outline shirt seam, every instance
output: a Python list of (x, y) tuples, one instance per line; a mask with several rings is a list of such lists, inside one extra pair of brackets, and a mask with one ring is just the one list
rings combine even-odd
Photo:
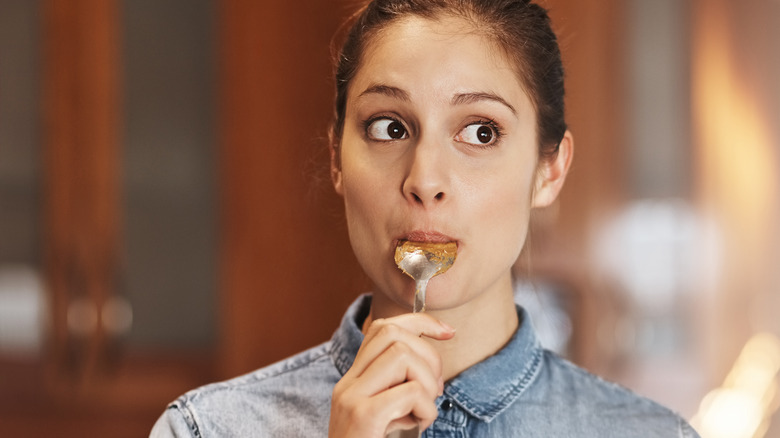
[(198, 425), (199, 421), (191, 404), (187, 398), (183, 397), (170, 405), (168, 409), (174, 409), (180, 413), (183, 416), (184, 420), (193, 436), (197, 438), (203, 438), (203, 436)]
[(337, 371), (343, 376), (351, 367), (350, 361), (353, 360), (349, 354), (345, 352), (345, 347), (339, 339), (333, 339), (328, 353), (333, 364)]
[(533, 355), (527, 362), (526, 371), (522, 374), (522, 378), (518, 381), (512, 384), (505, 396), (495, 403), (490, 405), (490, 409), (482, 409), (479, 403), (472, 399), (466, 392), (456, 388), (450, 387), (445, 392), (461, 405), (469, 414), (485, 422), (490, 422), (511, 405), (519, 396), (523, 392), (533, 384), (539, 374), (542, 365), (543, 349), (534, 346)]

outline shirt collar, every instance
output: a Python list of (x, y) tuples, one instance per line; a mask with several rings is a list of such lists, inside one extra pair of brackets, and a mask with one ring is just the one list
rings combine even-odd
[[(513, 402), (534, 382), (541, 368), (543, 352), (526, 311), (518, 305), (519, 327), (506, 345), (494, 355), (476, 364), (449, 381), (445, 386), (444, 395), (471, 415), (483, 421), (489, 422)], [(352, 303), (342, 320), (341, 325), (332, 338), (333, 348), (331, 352), (335, 365), (343, 376), (351, 366), (363, 340), (363, 335), (360, 327), (368, 314), (372, 297), (366, 293)]]
[(449, 398), (470, 414), (483, 421), (489, 422), (515, 401), (536, 379), (541, 369), (543, 352), (527, 313), (519, 304), (517, 308), (519, 323), (519, 327), (506, 345), (495, 354), (469, 368), (448, 382), (444, 390), (444, 397)]
[(331, 340), (332, 344), (331, 355), (336, 367), (342, 376), (350, 369), (353, 363), (364, 337), (361, 328), (363, 322), (370, 312), (371, 294), (364, 294), (352, 303), (343, 317), (340, 326), (334, 334)]

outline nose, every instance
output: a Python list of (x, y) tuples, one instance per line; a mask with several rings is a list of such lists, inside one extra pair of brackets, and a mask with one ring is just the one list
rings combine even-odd
[(445, 153), (441, 145), (431, 141), (424, 141), (420, 140), (410, 151), (410, 161), (407, 174), (404, 180), (402, 189), (405, 198), (410, 202), (428, 208), (444, 202), (449, 196), (449, 185)]

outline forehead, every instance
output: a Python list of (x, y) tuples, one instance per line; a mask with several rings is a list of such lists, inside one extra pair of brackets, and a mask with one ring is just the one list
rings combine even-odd
[(391, 84), (412, 92), (425, 90), (428, 94), (440, 94), (443, 99), (456, 92), (479, 90), (498, 94), (506, 99), (530, 104), (515, 68), (495, 41), (476, 29), (472, 23), (459, 17), (444, 16), (434, 20), (416, 17), (408, 17), (396, 20), (376, 34), (367, 42), (361, 63), (349, 88), (358, 93), (375, 84)]

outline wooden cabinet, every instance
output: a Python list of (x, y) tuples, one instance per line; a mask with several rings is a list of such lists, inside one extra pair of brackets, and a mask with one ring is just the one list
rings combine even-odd
[[(36, 17), (37, 43), (25, 48), (8, 43), (15, 51), (36, 50), (37, 91), (24, 99), (39, 108), (40, 137), (33, 143), (38, 152), (39, 210), (32, 213), (37, 237), (26, 240), (34, 256), (28, 261), (44, 278), (47, 318), (44, 347), (38, 354), (19, 356), (0, 352), (0, 423), (8, 436), (134, 436), (144, 436), (167, 403), (187, 389), (254, 369), (329, 338), (351, 298), (368, 288), (349, 249), (340, 201), (330, 186), (326, 140), (332, 97), (330, 39), (347, 10), (314, 0), (289, 13), (289, 4), (278, 2), (189, 0), (174, 2), (99, 0), (44, 0), (36, 4), (7, 3), (2, 8), (25, 7)], [(4, 253), (0, 265), (14, 261)], [(0, 100), (15, 96), (4, 92)]]

